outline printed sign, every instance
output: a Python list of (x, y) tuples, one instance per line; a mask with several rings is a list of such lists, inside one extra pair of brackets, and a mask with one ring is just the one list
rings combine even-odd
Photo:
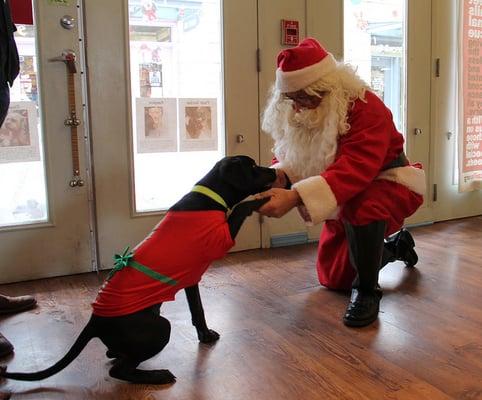
[(137, 153), (177, 152), (177, 120), (176, 99), (172, 98), (136, 98), (136, 111)]
[(11, 102), (8, 114), (0, 130), (0, 163), (6, 163), (32, 161), (39, 161), (40, 157), (38, 127), (38, 121), (36, 104), (32, 102)]
[(213, 151), (217, 150), (218, 143), (217, 130), (217, 104), (216, 99), (179, 99), (180, 151)]
[(461, 19), (460, 40), (462, 52), (460, 59), (459, 78), (459, 100), (460, 108), (459, 119), (459, 161), (460, 165), (459, 172), (459, 191), (464, 192), (478, 189), (482, 189), (482, 2), (471, 0), (462, 0), (461, 5)]
[(282, 36), (282, 45), (291, 45), (295, 46), (299, 44), (299, 21), (293, 20), (281, 20)]

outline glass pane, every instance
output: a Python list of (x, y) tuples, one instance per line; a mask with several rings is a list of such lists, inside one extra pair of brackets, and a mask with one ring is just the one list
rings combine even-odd
[(0, 227), (43, 222), (48, 220), (47, 196), (43, 147), (43, 138), (40, 121), (38, 94), (38, 76), (36, 42), (36, 31), (34, 26), (26, 25), (17, 25), (15, 36), (20, 58), (20, 73), (10, 91), (11, 101), (9, 112), (3, 125), (0, 130), (0, 185), (2, 192), (0, 199)]
[(136, 213), (167, 209), (191, 188), (198, 178), (202, 177), (224, 153), (224, 130), (222, 126), (223, 104), (222, 91), (221, 10), (220, 0), (129, 0), (130, 65), (131, 75), (132, 113)]
[(393, 113), (395, 124), (400, 132), (405, 133), (405, 54), (406, 50), (405, 31), (405, 18), (406, 0), (344, 0), (344, 51), (345, 61), (357, 67), (359, 75), (371, 86), (373, 90), (385, 103)]

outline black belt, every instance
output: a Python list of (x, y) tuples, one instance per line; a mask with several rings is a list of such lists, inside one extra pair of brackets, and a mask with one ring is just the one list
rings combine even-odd
[(409, 165), (409, 161), (406, 156), (404, 152), (401, 152), (398, 157), (393, 160), (383, 167), (382, 171), (387, 170), (392, 168), (403, 167)]

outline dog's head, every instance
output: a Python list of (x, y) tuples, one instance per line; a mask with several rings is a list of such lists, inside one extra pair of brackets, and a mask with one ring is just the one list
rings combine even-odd
[(223, 197), (230, 207), (238, 203), (248, 196), (261, 192), (270, 188), (276, 177), (275, 169), (258, 166), (254, 160), (247, 156), (239, 155), (233, 156), (225, 157), (215, 164), (212, 170), (202, 179), (200, 183), (210, 188)]

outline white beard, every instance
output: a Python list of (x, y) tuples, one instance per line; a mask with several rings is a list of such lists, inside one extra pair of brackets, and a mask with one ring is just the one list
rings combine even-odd
[(334, 161), (337, 150), (338, 128), (339, 123), (336, 103), (331, 95), (325, 95), (319, 106), (314, 110), (304, 109), (298, 113), (293, 110), (291, 102), (287, 101), (276, 102), (276, 104), (271, 104), (272, 108), (268, 107), (263, 120), (263, 129), (271, 134), (274, 140), (273, 153), (281, 163), (293, 182), (312, 176), (318, 175), (322, 172)]

